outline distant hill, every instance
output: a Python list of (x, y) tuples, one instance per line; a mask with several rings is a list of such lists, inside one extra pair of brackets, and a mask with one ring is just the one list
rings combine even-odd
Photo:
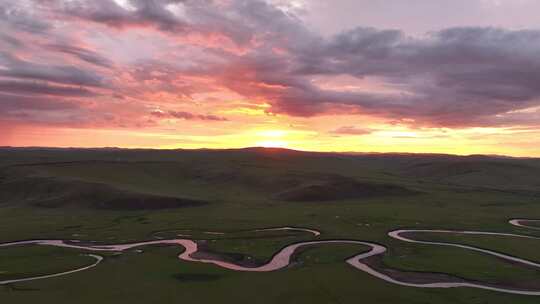
[(537, 161), (522, 159), (507, 159), (484, 157), (479, 158), (473, 157), (468, 158), (426, 161), (415, 163), (400, 170), (400, 174), (408, 177), (452, 184), (462, 185), (492, 187), (507, 189), (519, 189), (540, 190), (540, 168)]
[(191, 207), (208, 203), (253, 201), (270, 203), (290, 201), (305, 202), (355, 200), (359, 202), (376, 198), (408, 196), (433, 191), (434, 187), (448, 191), (505, 191), (523, 195), (540, 195), (540, 159), (475, 155), (463, 156), (432, 154), (386, 154), (374, 153), (352, 154), (306, 152), (272, 148), (256, 148), (217, 150), (186, 150), (62, 149), (28, 148), (0, 148), (0, 204), (21, 203), (50, 208), (73, 207), (120, 209), (151, 209)]

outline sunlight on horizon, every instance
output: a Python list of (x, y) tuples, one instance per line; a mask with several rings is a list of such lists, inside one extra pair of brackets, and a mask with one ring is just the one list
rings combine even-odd
[(208, 148), (220, 149), (262, 146), (314, 151), (393, 152), (472, 154), (496, 154), (540, 157), (540, 90), (533, 80), (540, 78), (537, 67), (540, 39), (539, 20), (534, 13), (540, 9), (540, 0), (500, 0), (440, 1), (445, 9), (427, 0), (411, 5), (405, 1), (356, 1), (254, 0), (201, 1), (67, 0), (50, 1), (45, 5), (31, 5), (34, 1), (0, 0), (0, 24), (0, 146), (164, 148)]

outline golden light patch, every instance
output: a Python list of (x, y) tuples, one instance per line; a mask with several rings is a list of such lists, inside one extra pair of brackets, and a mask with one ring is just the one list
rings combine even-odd
[(258, 137), (259, 136), (276, 138), (280, 138), (285, 136), (288, 132), (284, 130), (263, 130), (265, 131), (261, 131), (257, 132)]
[(263, 109), (240, 107), (241, 108), (235, 108), (227, 110), (221, 111), (221, 113), (226, 114), (236, 114), (254, 116), (260, 116), (267, 115), (267, 114), (264, 109)]
[(288, 143), (284, 141), (276, 140), (267, 140), (265, 141), (261, 141), (256, 143), (257, 148), (258, 147), (273, 148), (284, 148), (288, 147)]

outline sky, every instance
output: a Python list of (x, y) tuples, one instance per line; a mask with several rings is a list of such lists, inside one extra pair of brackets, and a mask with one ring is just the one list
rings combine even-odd
[(320, 151), (394, 152), (540, 156), (540, 17), (540, 1), (530, 0), (108, 0), (0, 0), (0, 146), (167, 148), (236, 148), (258, 146)]

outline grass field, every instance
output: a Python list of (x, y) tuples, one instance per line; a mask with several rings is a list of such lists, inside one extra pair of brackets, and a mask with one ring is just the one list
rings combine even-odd
[[(353, 239), (381, 243), (389, 248), (383, 259), (385, 266), (406, 271), (439, 272), (471, 280), (496, 284), (540, 287), (540, 272), (465, 249), (405, 243), (388, 237), (386, 233), (397, 228), (471, 230), (519, 233), (540, 236), (540, 231), (508, 225), (510, 218), (540, 218), (540, 160), (479, 156), (461, 157), (442, 155), (363, 154), (359, 155), (310, 153), (271, 149), (172, 151), (97, 149), (92, 150), (34, 149), (7, 149), (0, 149), (0, 242), (30, 239), (75, 239), (108, 243), (121, 243), (187, 234), (193, 239), (204, 240), (210, 251), (226, 253), (236, 260), (265, 261), (287, 244), (316, 238), (311, 234), (302, 232), (252, 232), (257, 228), (291, 226), (313, 228), (323, 232), (317, 239)], [(142, 248), (142, 252), (129, 251), (119, 255), (108, 255), (96, 268), (64, 277), (0, 286), (0, 303), (229, 303), (513, 303), (539, 303), (540, 297), (514, 295), (468, 288), (446, 289), (422, 289), (392, 285), (353, 268), (344, 262), (346, 258), (368, 249), (362, 246), (344, 245), (321, 245), (301, 252), (292, 267), (269, 273), (247, 273), (230, 271), (211, 265), (178, 261), (181, 248), (160, 246)], [(58, 272), (90, 264), (92, 259), (79, 255), (81, 251), (37, 246), (0, 248), (0, 279)], [(419, 234), (414, 238), (466, 244), (494, 250), (540, 262), (540, 241), (496, 237)], [(224, 236), (204, 232), (228, 232)]]

